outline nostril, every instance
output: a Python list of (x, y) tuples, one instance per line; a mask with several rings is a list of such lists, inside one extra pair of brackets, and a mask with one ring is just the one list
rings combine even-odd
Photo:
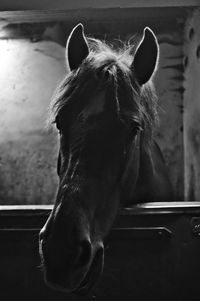
[(91, 244), (89, 240), (85, 240), (81, 242), (80, 250), (75, 263), (75, 266), (78, 267), (84, 266), (88, 264), (91, 258), (92, 252), (92, 248)]

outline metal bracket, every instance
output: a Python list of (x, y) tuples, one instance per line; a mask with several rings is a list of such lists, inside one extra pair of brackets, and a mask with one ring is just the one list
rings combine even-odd
[(134, 227), (130, 228), (113, 228), (111, 232), (111, 235), (112, 239), (129, 240), (149, 240), (147, 239), (153, 240), (157, 240), (170, 239), (172, 234), (172, 231), (166, 227)]
[(192, 233), (196, 236), (200, 236), (200, 217), (193, 217), (191, 220), (191, 227)]

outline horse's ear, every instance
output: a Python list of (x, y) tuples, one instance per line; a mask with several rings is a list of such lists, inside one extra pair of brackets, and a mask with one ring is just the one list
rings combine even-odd
[(153, 32), (150, 28), (146, 27), (143, 32), (143, 36), (136, 50), (133, 62), (131, 68), (133, 71), (136, 77), (139, 84), (142, 85), (146, 83), (151, 77), (155, 71), (158, 59), (159, 51), (158, 43), (156, 37)]
[(73, 29), (67, 41), (66, 50), (66, 54), (68, 62), (71, 71), (72, 70), (77, 69), (85, 58), (87, 57), (89, 53), (89, 49), (88, 44), (85, 37), (84, 32), (84, 28), (82, 24), (80, 23)]

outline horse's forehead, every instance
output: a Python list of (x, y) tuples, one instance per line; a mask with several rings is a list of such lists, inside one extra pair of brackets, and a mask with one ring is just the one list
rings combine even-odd
[(94, 97), (90, 98), (88, 103), (87, 105), (82, 112), (82, 116), (86, 119), (89, 117), (103, 113), (104, 109), (105, 101), (105, 92), (103, 91), (101, 92), (100, 92), (96, 95)]

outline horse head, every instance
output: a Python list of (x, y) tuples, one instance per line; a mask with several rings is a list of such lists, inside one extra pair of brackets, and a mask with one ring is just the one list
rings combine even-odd
[(129, 178), (132, 182), (132, 189), (126, 194), (131, 196), (138, 174), (139, 165), (141, 130), (144, 126), (145, 112), (140, 100), (144, 85), (149, 81), (155, 70), (158, 58), (158, 44), (155, 36), (149, 28), (145, 28), (141, 39), (133, 54), (130, 46), (125, 49), (116, 51), (98, 40), (85, 38), (83, 26), (79, 24), (73, 30), (68, 39), (66, 48), (67, 60), (70, 72), (59, 87), (55, 95), (52, 108), (54, 119), (59, 132), (60, 146), (58, 161), (59, 186), (54, 207), (46, 223), (40, 233), (40, 252), (44, 269), (45, 278), (48, 285), (63, 292), (87, 293), (94, 285), (102, 273), (104, 260), (104, 242), (111, 228), (119, 207), (123, 203), (122, 195), (123, 188)]

